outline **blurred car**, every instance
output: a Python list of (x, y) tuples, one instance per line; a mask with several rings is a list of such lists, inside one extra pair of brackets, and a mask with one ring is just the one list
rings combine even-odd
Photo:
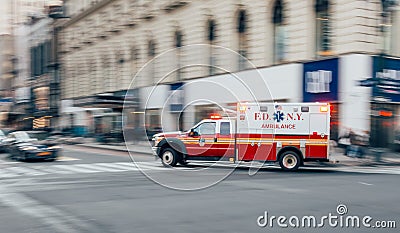
[(15, 159), (27, 161), (28, 160), (43, 160), (54, 161), (58, 156), (59, 150), (60, 152), (60, 147), (56, 145), (48, 145), (43, 143), (39, 143), (37, 139), (30, 137), (26, 131), (18, 131), (7, 134), (7, 138), (3, 140), (5, 144), (7, 151), (10, 155), (10, 158)]
[(146, 133), (147, 139), (148, 141), (152, 141), (152, 139), (155, 134), (162, 133), (163, 131), (161, 127), (157, 127), (150, 129), (146, 129)]
[(3, 130), (0, 130), (0, 153), (5, 151), (5, 146), (3, 140), (6, 139), (5, 132), (4, 134)]

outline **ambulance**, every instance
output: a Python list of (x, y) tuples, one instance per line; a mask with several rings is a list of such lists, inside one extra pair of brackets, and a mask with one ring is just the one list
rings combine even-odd
[(191, 161), (228, 161), (237, 163), (255, 161), (269, 163), (278, 163), (283, 170), (292, 171), (296, 170), (306, 162), (311, 161), (329, 161), (330, 106), (328, 103), (237, 103), (236, 116), (228, 117), (222, 117), (218, 115), (211, 115), (209, 119), (205, 119), (196, 124), (188, 132), (167, 132), (154, 135), (152, 139), (154, 144), (153, 149), (154, 154), (160, 158), (164, 166), (170, 167), (179, 164), (184, 165)]

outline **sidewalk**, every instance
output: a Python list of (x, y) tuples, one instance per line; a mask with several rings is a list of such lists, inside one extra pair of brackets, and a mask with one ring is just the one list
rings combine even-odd
[(77, 146), (92, 148), (110, 150), (128, 152), (146, 154), (152, 155), (152, 151), (150, 143), (151, 142), (141, 141), (134, 144), (129, 142), (127, 146), (125, 143), (107, 143), (107, 144), (95, 142), (89, 142), (72, 144), (72, 145)]
[[(367, 154), (362, 158), (351, 157), (344, 155), (344, 149), (336, 147), (331, 147), (330, 154), (330, 163), (322, 163), (328, 166), (400, 166), (400, 153), (393, 152), (386, 149), (383, 153), (380, 161), (376, 161), (376, 158), (369, 149)], [(76, 146), (80, 146), (84, 147), (102, 149), (120, 151), (145, 154), (152, 155), (152, 152), (150, 142), (145, 141), (141, 141), (134, 144), (132, 142), (128, 143), (128, 147), (123, 143), (117, 143), (103, 144), (95, 142), (90, 142), (74, 144)]]
[(340, 166), (400, 166), (400, 154), (386, 149), (382, 153), (381, 158), (378, 160), (371, 150), (369, 148), (363, 158), (352, 157), (344, 155), (344, 149), (342, 148), (335, 147), (330, 149), (330, 162), (331, 162)]

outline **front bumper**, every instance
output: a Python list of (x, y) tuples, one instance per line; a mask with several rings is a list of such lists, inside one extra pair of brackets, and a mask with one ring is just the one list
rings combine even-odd
[(152, 147), (152, 152), (154, 156), (158, 157), (159, 151), (159, 147)]

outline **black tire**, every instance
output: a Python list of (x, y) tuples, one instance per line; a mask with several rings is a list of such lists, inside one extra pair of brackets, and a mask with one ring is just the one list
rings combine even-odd
[(279, 164), (282, 169), (286, 171), (296, 171), (299, 167), (301, 165), (302, 161), (299, 155), (294, 151), (285, 151), (279, 158)]
[(179, 156), (177, 152), (174, 149), (170, 148), (166, 148), (164, 149), (163, 149), (160, 156), (162, 163), (165, 167), (172, 167), (176, 166), (176, 165), (179, 160)]

